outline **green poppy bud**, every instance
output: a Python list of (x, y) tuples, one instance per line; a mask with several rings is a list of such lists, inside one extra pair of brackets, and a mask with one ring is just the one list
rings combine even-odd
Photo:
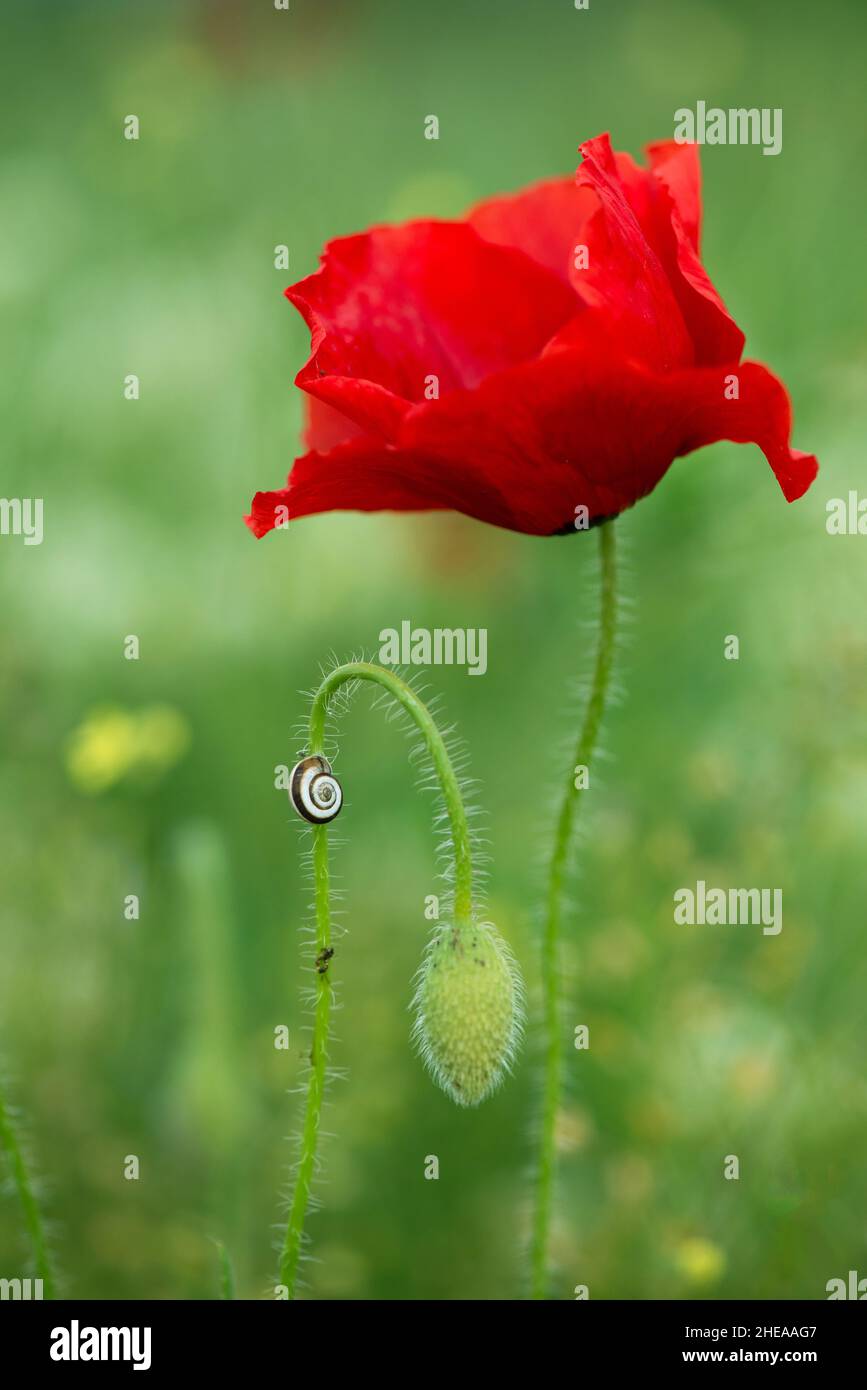
[(414, 1033), (421, 1054), (435, 1081), (460, 1105), (473, 1106), (485, 1099), (500, 1083), (510, 1067), (521, 1030), (521, 988), (516, 969), (505, 943), (491, 923), (443, 925), (428, 947), (421, 969), (414, 1004), (417, 1012)]

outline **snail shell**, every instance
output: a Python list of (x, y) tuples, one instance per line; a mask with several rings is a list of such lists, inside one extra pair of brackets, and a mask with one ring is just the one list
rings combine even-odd
[(321, 824), (329, 822), (337, 816), (343, 804), (343, 793), (339, 780), (333, 775), (330, 763), (321, 755), (312, 755), (304, 758), (293, 768), (290, 779), (289, 796), (295, 810), (303, 818), (312, 824)]

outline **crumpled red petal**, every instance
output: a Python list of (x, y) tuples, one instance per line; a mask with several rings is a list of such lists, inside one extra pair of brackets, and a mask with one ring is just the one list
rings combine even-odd
[[(488, 199), (469, 211), (468, 219), (485, 239), (519, 248), (570, 281), (585, 304), (611, 309), (622, 324), (624, 343), (631, 342), (631, 350), (662, 366), (666, 359), (702, 363), (739, 361), (745, 341), (700, 262), (701, 179), (698, 145), (664, 141), (648, 146), (649, 168), (642, 168), (627, 155), (613, 152), (607, 134), (581, 145), (586, 160), (575, 179), (549, 179), (518, 193)], [(671, 353), (659, 355), (659, 333), (665, 329), (640, 299), (637, 303), (632, 283), (639, 267), (654, 266), (659, 301), (670, 318)], [(611, 242), (616, 246), (624, 239), (624, 220), (626, 241), (625, 265), (621, 267), (617, 294), (611, 279)], [(638, 237), (621, 201), (606, 186), (606, 179), (619, 188), (641, 229)], [(586, 270), (575, 268), (575, 251), (580, 244), (587, 247), (589, 264)], [(684, 325), (693, 348), (691, 356), (684, 340)]]
[[(666, 141), (648, 146), (649, 171), (641, 169), (625, 155), (617, 155), (618, 167), (622, 169), (629, 165), (635, 173), (627, 182), (627, 195), (653, 239), (692, 337), (697, 364), (735, 363), (741, 359), (745, 337), (731, 317), (699, 258), (701, 207), (701, 176), (698, 145)], [(643, 185), (643, 199), (638, 190), (639, 184)]]
[(574, 175), (542, 181), (516, 193), (496, 196), (477, 204), (467, 215), (467, 220), (485, 240), (518, 249), (580, 290), (580, 283), (572, 279), (576, 247), (585, 243), (588, 223), (599, 206), (598, 198), (590, 187), (579, 187)]
[(603, 305), (618, 322), (625, 348), (628, 343), (656, 368), (666, 370), (693, 363), (694, 347), (667, 274), (655, 248), (630, 203), (607, 134), (580, 145), (584, 161), (577, 173), (578, 186), (590, 186), (599, 197), (600, 209), (591, 222), (589, 265), (581, 279), (595, 290), (594, 302)]
[(454, 509), (497, 525), (534, 534), (551, 534), (573, 526), (577, 508), (586, 506), (590, 520), (616, 515), (653, 489), (675, 458), (717, 440), (757, 443), (762, 448), (788, 501), (802, 495), (817, 474), (816, 459), (788, 447), (792, 413), (784, 387), (763, 365), (745, 362), (737, 370), (737, 399), (730, 399), (732, 374), (720, 367), (683, 369), (672, 373), (654, 373), (637, 360), (615, 362), (605, 355), (573, 349), (554, 351), (541, 360), (495, 374), (473, 391), (458, 391), (439, 402), (418, 406), (408, 414), (393, 445), (362, 438), (339, 446), (326, 455), (311, 453), (297, 461), (286, 489), (256, 496), (248, 523), (257, 536), (274, 526), (275, 507), (286, 507), (289, 518), (333, 509), (410, 510)]
[(576, 308), (575, 294), (559, 279), (520, 252), (486, 242), (466, 223), (419, 221), (331, 241), (324, 251), (322, 268), (285, 292), (307, 321), (312, 337), (310, 358), (296, 378), (297, 384), (363, 429), (387, 439), (392, 438), (410, 404), (424, 399), (426, 390), (444, 393), (476, 384), (493, 372), (533, 357)]

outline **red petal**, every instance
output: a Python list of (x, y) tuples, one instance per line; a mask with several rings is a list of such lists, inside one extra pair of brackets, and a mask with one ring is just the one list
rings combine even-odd
[(675, 458), (716, 440), (755, 441), (763, 449), (789, 501), (801, 495), (817, 474), (816, 459), (789, 448), (790, 404), (782, 384), (762, 365), (746, 362), (737, 369), (739, 399), (727, 401), (725, 391), (731, 373), (721, 368), (694, 368), (666, 374), (652, 373), (645, 364), (617, 359), (601, 348), (593, 353), (572, 349), (553, 351), (538, 361), (495, 374), (474, 391), (462, 391), (410, 411), (394, 446), (361, 439), (341, 445), (327, 455), (310, 453), (296, 463), (288, 488), (276, 494), (257, 494), (248, 523), (257, 535), (273, 526), (275, 498), (295, 516), (335, 509), (400, 510), (453, 509), (506, 528), (545, 535), (573, 526), (577, 507), (586, 506), (591, 520), (615, 515), (652, 490)]
[(649, 147), (650, 170), (639, 167), (627, 154), (616, 154), (616, 167), (630, 204), (662, 264), (692, 338), (697, 365), (738, 363), (744, 347), (744, 336), (731, 317), (701, 263), (698, 252), (701, 207), (700, 168), (697, 145), (667, 141)]
[(439, 394), (475, 385), (490, 373), (533, 357), (576, 308), (575, 295), (560, 280), (515, 250), (487, 243), (466, 224), (426, 221), (382, 228), (329, 243), (320, 270), (285, 292), (304, 316), (312, 332), (311, 357), (296, 379), (298, 385), (371, 433), (391, 439), (410, 403), (422, 400), (431, 377), (436, 377)]
[(583, 282), (593, 288), (595, 303), (603, 303), (619, 324), (624, 347), (630, 345), (660, 371), (692, 363), (694, 356), (692, 341), (663, 264), (629, 200), (608, 135), (603, 135), (580, 145), (584, 161), (577, 174), (579, 185), (593, 187), (602, 207), (589, 226), (590, 253), (588, 270), (583, 273)]
[(700, 253), (701, 212), (701, 175), (699, 145), (692, 143), (681, 143), (671, 140), (656, 142), (646, 147), (652, 173), (656, 180), (665, 186), (677, 212), (686, 237), (696, 254)]
[(338, 444), (362, 435), (363, 431), (339, 411), (313, 396), (308, 395), (304, 398), (306, 410), (306, 421), (304, 437), (307, 447), (322, 452), (327, 452)]
[[(792, 424), (791, 402), (783, 383), (761, 363), (746, 361), (733, 368), (708, 368), (688, 374), (682, 383), (676, 377), (669, 385), (669, 391), (676, 393), (682, 384), (684, 392), (680, 443), (676, 454), (681, 455), (720, 439), (739, 443), (756, 443), (763, 451), (787, 500), (794, 502), (806, 492), (818, 474), (818, 462), (815, 456), (790, 448), (789, 441)], [(739, 395), (737, 400), (726, 400), (726, 389), (736, 380)]]
[[(650, 169), (641, 168), (626, 154), (612, 152), (607, 135), (581, 146), (592, 165), (578, 180), (550, 179), (514, 195), (493, 198), (480, 204), (467, 215), (470, 222), (487, 240), (520, 248), (538, 262), (568, 279), (585, 302), (597, 308), (607, 303), (620, 321), (624, 347), (656, 364), (665, 363), (659, 352), (659, 327), (630, 282), (643, 277), (648, 253), (655, 262), (659, 302), (665, 305), (675, 346), (680, 339), (680, 360), (710, 364), (739, 361), (744, 341), (702, 266), (698, 255), (701, 212), (701, 183), (698, 145), (666, 141), (649, 146)], [(613, 211), (610, 198), (600, 201), (600, 182), (605, 170), (620, 188), (640, 227), (641, 236), (628, 239), (624, 258), (622, 237), (623, 205)], [(578, 245), (588, 246), (589, 270), (575, 270), (574, 257)], [(694, 346), (694, 355), (684, 348), (684, 323)], [(604, 217), (593, 217), (605, 202)]]
[(464, 501), (473, 494), (473, 482), (449, 470), (443, 471), (436, 460), (415, 457), (410, 451), (393, 447), (370, 437), (341, 444), (326, 454), (311, 452), (295, 461), (287, 488), (255, 495), (247, 525), (260, 538), (285, 515), (276, 508), (285, 507), (292, 518), (335, 510), (377, 511), (382, 510), (408, 511), (445, 509), (465, 511)]
[(585, 243), (588, 222), (600, 204), (592, 188), (578, 186), (573, 175), (566, 178), (551, 179), (536, 184), (515, 194), (493, 197), (479, 204), (468, 213), (467, 220), (483, 238), (491, 242), (520, 249), (541, 265), (554, 272), (567, 282), (571, 281), (576, 246)]

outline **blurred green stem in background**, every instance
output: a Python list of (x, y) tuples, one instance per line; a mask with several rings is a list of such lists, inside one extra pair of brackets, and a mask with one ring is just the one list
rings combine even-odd
[(0, 1087), (0, 1149), (5, 1155), (9, 1165), (13, 1187), (17, 1194), (21, 1205), (25, 1226), (30, 1243), (36, 1277), (42, 1281), (42, 1297), (47, 1300), (55, 1297), (54, 1281), (41, 1211), (36, 1196), (32, 1179), (27, 1166), (21, 1141), (6, 1100)]
[(582, 790), (577, 783), (578, 769), (591, 767), (609, 691), (616, 632), (616, 567), (614, 525), (612, 520), (599, 526), (601, 581), (598, 636), (592, 682), (584, 718), (557, 823), (549, 871), (545, 919), (542, 943), (542, 969), (545, 1049), (543, 1103), (535, 1184), (533, 1224), (531, 1239), (531, 1298), (546, 1298), (549, 1239), (556, 1164), (556, 1127), (562, 1084), (563, 1048), (560, 1011), (560, 942), (564, 890)]
[(236, 1299), (236, 1289), (233, 1265), (225, 1245), (219, 1241), (215, 1241), (220, 1267), (220, 1296), (222, 1300), (231, 1301)]
[[(327, 1054), (332, 995), (328, 966), (331, 938), (330, 893), (327, 826), (318, 824), (312, 829), (315, 915), (316, 991), (309, 1077), (299, 1160), (280, 1264), (280, 1282), (293, 1298), (302, 1250), (304, 1222), (314, 1176), (327, 1067)], [(371, 681), (381, 686), (409, 715), (421, 733), (439, 781), (449, 819), (454, 855), (454, 912), (456, 925), (472, 921), (472, 869), (469, 828), (457, 777), (442, 736), (429, 710), (413, 689), (391, 671), (371, 663), (353, 662), (336, 667), (325, 677), (314, 696), (309, 724), (309, 754), (324, 753), (325, 726), (330, 700), (339, 688), (352, 681)]]
[(177, 955), (184, 982), (185, 1028), (178, 1042), (169, 1091), (173, 1123), (203, 1165), (199, 1199), (207, 1206), (208, 1219), (234, 1249), (239, 1245), (244, 1203), (243, 1154), (250, 1127), (250, 1101), (241, 1066), (242, 1046), (238, 1006), (238, 952), (229, 852), (218, 824), (201, 818), (181, 824), (171, 838), (171, 858), (177, 905), (176, 938), (185, 948)]

